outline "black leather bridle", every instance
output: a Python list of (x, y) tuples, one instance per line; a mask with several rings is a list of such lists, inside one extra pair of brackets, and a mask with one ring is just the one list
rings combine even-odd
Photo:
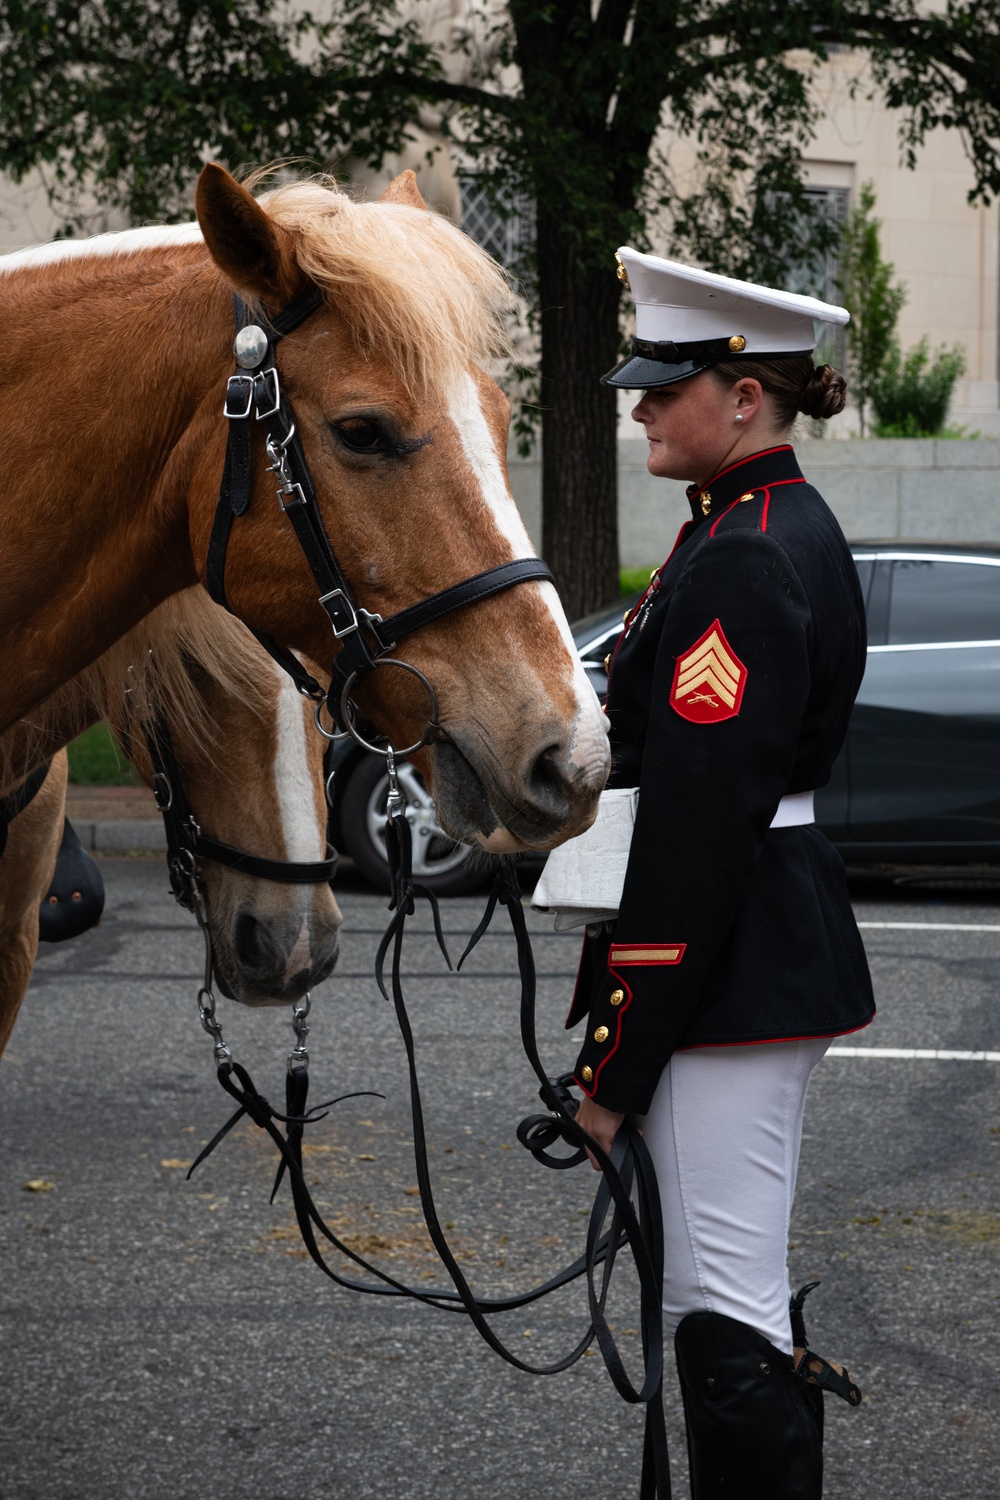
[(302, 692), (319, 704), (326, 701), (332, 721), (368, 748), (374, 748), (356, 732), (350, 695), (354, 684), (380, 666), (395, 665), (418, 677), (428, 692), (431, 708), (428, 725), (418, 742), (395, 752), (399, 756), (418, 748), (437, 725), (437, 703), (433, 687), (417, 668), (392, 656), (401, 640), (442, 617), (527, 581), (554, 581), (549, 567), (537, 558), (515, 560), (489, 568), (421, 600), (386, 619), (359, 606), (327, 535), (292, 409), (275, 360), (275, 345), (322, 306), (323, 293), (313, 285), (267, 322), (266, 329), (249, 321), (249, 311), (239, 297), (233, 297), (236, 332), (234, 351), (240, 369), (228, 379), (224, 410), (228, 423), (228, 441), (222, 482), (207, 555), (206, 586), (213, 600), (228, 608), (225, 591), (226, 556), (234, 521), (248, 513), (252, 500), (254, 422), (264, 423), (271, 472), (275, 472), (279, 504), (292, 525), (319, 591), (318, 601), (326, 613), (339, 648), (331, 667), (331, 686), (327, 694), (291, 652), (255, 629), (256, 637)]
[[(206, 859), (260, 879), (285, 884), (319, 885), (333, 882), (337, 868), (337, 856), (330, 841), (332, 813), (328, 797), (327, 843), (331, 855), (321, 861), (301, 862), (272, 859), (248, 853), (202, 832), (185, 792), (181, 771), (168, 725), (160, 713), (152, 723), (145, 725), (146, 748), (153, 770), (153, 792), (164, 823), (171, 888), (178, 904), (193, 912), (196, 907), (197, 861)], [(331, 744), (324, 759), (324, 787), (332, 774)]]

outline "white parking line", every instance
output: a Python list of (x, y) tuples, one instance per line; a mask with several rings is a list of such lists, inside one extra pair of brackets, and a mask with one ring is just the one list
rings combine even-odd
[(828, 1049), (826, 1057), (867, 1057), (884, 1059), (1000, 1062), (1000, 1051), (960, 1051), (956, 1050), (833, 1046)]
[(861, 921), (857, 924), (860, 929), (932, 931), (959, 931), (1000, 932), (1000, 925), (961, 923), (929, 922), (897, 922)]

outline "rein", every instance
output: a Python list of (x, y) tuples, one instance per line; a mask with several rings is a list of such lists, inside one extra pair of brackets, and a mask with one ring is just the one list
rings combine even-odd
[[(535, 1031), (535, 970), (515, 868), (511, 860), (502, 860), (486, 910), (459, 963), (459, 967), (486, 932), (499, 904), (506, 909), (516, 941), (520, 982), (520, 1026), (522, 1043), (547, 1113), (529, 1116), (517, 1126), (517, 1140), (543, 1165), (561, 1171), (583, 1163), (588, 1147), (600, 1164), (602, 1178), (590, 1216), (584, 1253), (552, 1278), (522, 1293), (498, 1298), (477, 1297), (450, 1247), (434, 1201), (413, 1035), (401, 981), (402, 946), (407, 919), (414, 914), (418, 896), (430, 902), (439, 943), (444, 947), (435, 896), (412, 880), (411, 833), (395, 778), (395, 756), (388, 751), (390, 785), (386, 838), (392, 876), (391, 919), (376, 956), (376, 979), (383, 997), (393, 1005), (407, 1057), (414, 1156), (421, 1204), (429, 1236), (455, 1288), (410, 1287), (347, 1246), (327, 1224), (312, 1198), (303, 1173), (302, 1144), (306, 1126), (318, 1122), (338, 1099), (307, 1109), (309, 1054), (305, 1044), (307, 1005), (292, 1012), (297, 1045), (288, 1058), (284, 1111), (277, 1110), (257, 1088), (247, 1069), (234, 1059), (215, 1014), (210, 962), (198, 1001), (202, 1024), (213, 1038), (219, 1084), (239, 1106), (193, 1162), (189, 1177), (245, 1115), (269, 1136), (280, 1155), (271, 1201), (287, 1173), (297, 1224), (307, 1253), (329, 1280), (349, 1290), (369, 1294), (410, 1298), (441, 1311), (467, 1315), (487, 1344), (508, 1363), (527, 1374), (553, 1375), (570, 1368), (596, 1341), (614, 1386), (626, 1402), (647, 1406), (640, 1500), (669, 1500), (671, 1492), (662, 1396), (662, 1223), (654, 1168), (641, 1136), (626, 1122), (609, 1156), (575, 1122), (576, 1105), (569, 1093), (570, 1076), (549, 1078), (540, 1059)], [(525, 1307), (585, 1276), (590, 1316), (586, 1329), (569, 1353), (547, 1365), (529, 1364), (504, 1343), (491, 1326), (489, 1316)], [(617, 1255), (626, 1244), (630, 1248), (640, 1283), (640, 1315), (644, 1368), (639, 1386), (631, 1380), (604, 1313)], [(334, 1271), (323, 1256), (322, 1241), (375, 1280), (361, 1281)], [(554, 1155), (551, 1148), (561, 1141), (573, 1148), (570, 1155)], [(388, 986), (384, 965), (391, 952)]]

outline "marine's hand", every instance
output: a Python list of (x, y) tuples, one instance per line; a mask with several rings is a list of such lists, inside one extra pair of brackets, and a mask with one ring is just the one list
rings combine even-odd
[[(624, 1119), (624, 1115), (607, 1109), (589, 1098), (584, 1096), (576, 1116), (577, 1123), (603, 1148), (606, 1153), (610, 1154), (617, 1133)], [(589, 1149), (587, 1154), (595, 1170), (600, 1170), (599, 1164)]]

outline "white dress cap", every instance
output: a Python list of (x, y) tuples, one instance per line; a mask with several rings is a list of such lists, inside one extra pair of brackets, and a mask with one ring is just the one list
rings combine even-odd
[(716, 363), (737, 358), (754, 358), (811, 353), (817, 341), (817, 323), (847, 324), (848, 310), (810, 297), (745, 282), (622, 247), (617, 254), (620, 278), (629, 286), (636, 306), (636, 332), (631, 355), (604, 378), (607, 383), (632, 388), (646, 388), (673, 383)]

